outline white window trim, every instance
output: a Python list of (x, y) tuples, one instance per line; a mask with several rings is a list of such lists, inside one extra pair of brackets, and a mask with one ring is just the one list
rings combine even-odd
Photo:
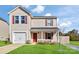
[[(21, 21), (21, 16), (25, 16), (23, 15), (15, 15), (14, 18), (14, 24), (22, 24)], [(15, 16), (19, 16), (19, 23), (15, 23)], [(26, 24), (26, 23), (25, 22), (25, 24)]]
[[(25, 23), (21, 23), (21, 24), (25, 24)], [(20, 18), (23, 16), (20, 16)], [(25, 21), (25, 18), (24, 18), (24, 21)], [(22, 19), (19, 19), (22, 20)], [(25, 16), (24, 16), (25, 17)]]
[[(21, 19), (22, 21), (21, 16), (25, 16), (24, 17), (26, 16), (22, 15), (18, 17), (20, 18), (20, 24), (27, 24), (25, 23), (21, 23)], [(25, 22), (25, 17), (24, 20)]]
[(14, 18), (14, 24), (16, 24), (18, 23), (15, 23), (15, 16), (19, 16), (19, 23), (18, 24), (21, 24), (21, 15), (15, 15)]
[(21, 16), (19, 16), (19, 24), (21, 24)]
[(15, 16), (19, 16), (17, 15), (15, 15), (14, 18), (14, 24), (18, 24), (20, 23), (15, 23)]
[(48, 19), (47, 22), (47, 26), (51, 26), (51, 19)]

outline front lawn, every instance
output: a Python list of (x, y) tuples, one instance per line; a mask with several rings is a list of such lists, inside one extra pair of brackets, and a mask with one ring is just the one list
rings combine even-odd
[(4, 41), (0, 41), (0, 47), (3, 46), (10, 44), (9, 42)]
[(9, 54), (79, 54), (79, 51), (74, 50), (62, 45), (60, 46), (57, 44), (52, 45), (46, 44), (41, 45), (43, 44), (38, 44), (36, 45), (25, 45), (14, 50), (8, 53)]
[(79, 41), (70, 41), (70, 44), (74, 45), (79, 46)]

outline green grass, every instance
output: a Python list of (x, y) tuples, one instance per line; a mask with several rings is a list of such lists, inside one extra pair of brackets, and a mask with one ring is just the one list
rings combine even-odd
[(70, 41), (70, 44), (74, 45), (79, 46), (79, 41)]
[(0, 47), (3, 46), (10, 44), (8, 41), (7, 43), (4, 41), (0, 41)]
[(62, 45), (61, 44), (60, 48), (58, 44), (53, 45), (45, 44), (41, 45), (43, 44), (39, 44), (35, 45), (25, 45), (14, 50), (8, 53), (9, 54), (79, 54), (79, 51), (74, 50)]

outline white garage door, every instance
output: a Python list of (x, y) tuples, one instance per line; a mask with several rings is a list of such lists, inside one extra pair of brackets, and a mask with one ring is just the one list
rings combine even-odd
[(22, 32), (16, 32), (14, 33), (13, 34), (13, 43), (25, 43), (26, 41), (26, 33)]

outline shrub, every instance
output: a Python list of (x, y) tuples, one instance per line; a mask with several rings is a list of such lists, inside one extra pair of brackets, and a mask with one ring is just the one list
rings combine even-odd
[(29, 39), (28, 41), (27, 39), (26, 44), (30, 44), (31, 43)]
[(38, 39), (37, 44), (45, 44), (44, 41), (45, 40), (39, 40)]
[(52, 42), (49, 40), (39, 40), (38, 39), (37, 44), (52, 44), (50, 45), (55, 44), (56, 44), (56, 42)]
[(12, 44), (12, 43), (8, 41), (4, 41), (6, 45), (7, 44)]

